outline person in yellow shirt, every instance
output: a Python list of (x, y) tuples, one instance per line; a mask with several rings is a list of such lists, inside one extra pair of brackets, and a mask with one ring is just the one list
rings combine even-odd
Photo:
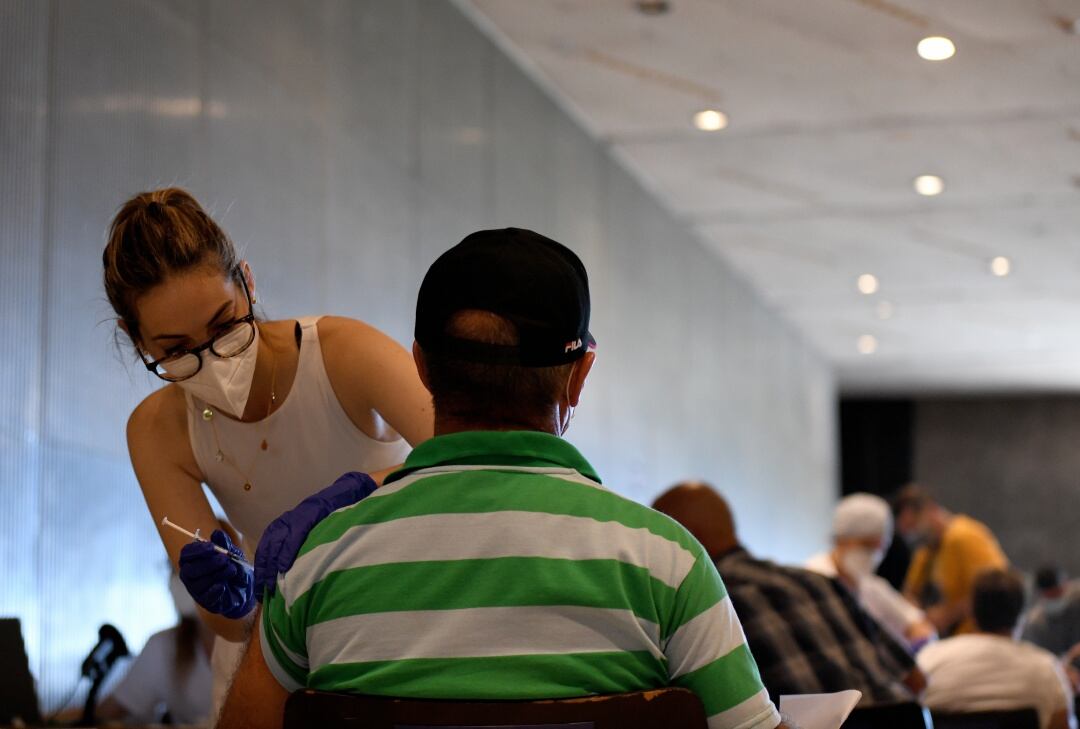
[(973, 632), (976, 628), (971, 613), (971, 600), (976, 576), (982, 571), (993, 568), (1004, 569), (1010, 565), (996, 538), (987, 526), (968, 516), (953, 513), (937, 503), (922, 486), (911, 484), (903, 488), (896, 497), (894, 504), (897, 531), (913, 550), (913, 557), (904, 584), (904, 596), (926, 611), (927, 616), (942, 636)]

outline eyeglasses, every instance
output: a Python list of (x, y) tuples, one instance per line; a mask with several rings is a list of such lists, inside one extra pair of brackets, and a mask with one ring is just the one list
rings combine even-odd
[(251, 345), (255, 338), (255, 317), (251, 297), (244, 276), (239, 275), (249, 307), (249, 313), (245, 316), (223, 325), (217, 333), (207, 341), (193, 348), (175, 352), (155, 361), (149, 361), (140, 348), (139, 352), (147, 369), (163, 380), (170, 382), (178, 382), (191, 378), (201, 370), (203, 352), (208, 350), (219, 358), (230, 358), (241, 354)]

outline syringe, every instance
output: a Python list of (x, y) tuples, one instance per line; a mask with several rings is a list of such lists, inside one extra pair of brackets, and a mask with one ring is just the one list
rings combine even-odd
[[(168, 527), (185, 535), (196, 541), (206, 542), (209, 541), (201, 536), (198, 531), (193, 533), (171, 521), (165, 516), (162, 521), (162, 525)], [(243, 566), (250, 569), (251, 565), (244, 559), (233, 554), (227, 550), (215, 544), (212, 544), (215, 550), (227, 556)]]

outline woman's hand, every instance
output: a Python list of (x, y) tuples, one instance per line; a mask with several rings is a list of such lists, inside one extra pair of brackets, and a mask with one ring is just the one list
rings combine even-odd
[(350, 472), (342, 475), (330, 486), (304, 499), (296, 507), (277, 518), (264, 531), (257, 548), (254, 563), (254, 595), (261, 601), (265, 592), (271, 596), (275, 591), (277, 576), (291, 568), (301, 547), (314, 527), (334, 511), (357, 503), (376, 490), (377, 484), (369, 475), (357, 472)]
[[(208, 611), (232, 619), (239, 619), (251, 612), (255, 605), (255, 596), (253, 570), (246, 564), (238, 562), (234, 557), (243, 560), (243, 552), (235, 546), (225, 532), (219, 529), (212, 533), (210, 541), (193, 541), (182, 548), (179, 559), (179, 577), (196, 603)], [(225, 549), (229, 554), (220, 553), (215, 547)]]

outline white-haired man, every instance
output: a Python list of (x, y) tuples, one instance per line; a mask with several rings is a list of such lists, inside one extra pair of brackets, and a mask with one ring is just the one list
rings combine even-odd
[(913, 652), (936, 637), (936, 632), (922, 611), (908, 601), (884, 579), (875, 574), (893, 537), (893, 520), (890, 506), (883, 498), (865, 493), (857, 493), (844, 498), (838, 504), (834, 512), (832, 531), (832, 550), (814, 556), (804, 564), (806, 568), (838, 580), (853, 593), (863, 609), (896, 639), (909, 647)]

